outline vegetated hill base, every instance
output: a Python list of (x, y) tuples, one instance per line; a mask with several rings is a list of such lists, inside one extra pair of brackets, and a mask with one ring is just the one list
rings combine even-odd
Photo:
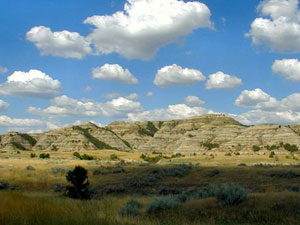
[[(8, 152), (0, 154), (0, 225), (56, 225), (65, 224), (80, 225), (86, 224), (155, 225), (167, 224), (178, 225), (251, 225), (298, 225), (300, 220), (300, 168), (299, 155), (277, 155), (277, 159), (261, 154), (226, 156), (222, 154), (211, 156), (197, 154), (175, 155), (163, 155), (157, 163), (149, 163), (142, 158), (140, 153), (123, 152), (111, 150), (85, 152), (94, 160), (81, 160), (70, 152), (55, 152), (34, 151)], [(87, 169), (91, 188), (92, 200), (73, 200), (64, 196), (64, 191), (67, 184), (65, 177), (68, 170), (73, 169), (75, 165), (80, 165)], [(229, 198), (229, 204), (223, 204), (219, 196), (224, 187)], [(49, 158), (39, 158), (40, 153), (49, 154)], [(156, 153), (146, 156), (152, 158), (161, 155)], [(137, 201), (140, 206), (135, 206), (130, 200)], [(246, 199), (244, 193), (248, 193)]]

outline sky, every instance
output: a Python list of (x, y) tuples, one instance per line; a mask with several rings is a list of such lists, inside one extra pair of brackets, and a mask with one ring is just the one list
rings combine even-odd
[(38, 132), (91, 121), (99, 125), (106, 125), (113, 121), (132, 121), (150, 120), (154, 121), (180, 119), (211, 113), (220, 113), (228, 115), (244, 124), (266, 124), (270, 123), (289, 124), (300, 123), (300, 94), (299, 90), (300, 74), (300, 10), (298, 0), (203, 0), (199, 1), (165, 0), (50, 0), (0, 0), (0, 134), (10, 131), (29, 132)]

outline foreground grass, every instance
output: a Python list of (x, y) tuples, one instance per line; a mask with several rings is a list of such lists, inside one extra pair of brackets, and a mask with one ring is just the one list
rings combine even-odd
[(177, 208), (169, 211), (163, 211), (158, 214), (149, 216), (143, 210), (140, 216), (134, 217), (120, 217), (118, 213), (120, 208), (130, 199), (135, 199), (146, 204), (154, 197), (125, 196), (111, 197), (105, 197), (101, 200), (83, 201), (69, 199), (62, 197), (46, 194), (32, 194), (17, 192), (9, 192), (0, 192), (0, 224), (5, 225), (107, 225), (186, 225), (240, 225), (244, 224), (259, 225), (299, 225), (300, 217), (299, 194), (286, 192), (273, 194), (251, 194), (248, 200), (237, 206), (219, 206), (214, 198), (192, 201), (183, 204)]

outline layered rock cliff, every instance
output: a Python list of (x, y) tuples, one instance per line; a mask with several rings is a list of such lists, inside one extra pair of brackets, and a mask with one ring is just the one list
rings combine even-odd
[(182, 120), (126, 123), (128, 122), (114, 122), (105, 127), (99, 127), (92, 123), (88, 123), (49, 131), (41, 134), (24, 134), (13, 132), (0, 136), (0, 150), (23, 150), (27, 149), (38, 150), (52, 150), (73, 151), (103, 149), (115, 149), (129, 151), (154, 152), (153, 151), (169, 153), (178, 152), (196, 152), (207, 151), (208, 148), (212, 148), (217, 151), (252, 151), (253, 144), (260, 147), (273, 146), (281, 146), (285, 143), (300, 146), (300, 125), (283, 126), (279, 125), (271, 125), (245, 126), (225, 115), (221, 115), (209, 114)]

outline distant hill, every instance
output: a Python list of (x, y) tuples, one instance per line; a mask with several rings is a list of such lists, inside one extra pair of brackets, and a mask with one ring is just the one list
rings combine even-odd
[(269, 125), (247, 126), (241, 124), (230, 117), (219, 114), (208, 114), (181, 120), (161, 121), (149, 122), (151, 121), (130, 123), (124, 122), (114, 122), (105, 127), (99, 127), (90, 122), (79, 125), (49, 131), (39, 134), (24, 134), (16, 132), (11, 132), (0, 136), (0, 150), (43, 150), (66, 151), (113, 149), (125, 151), (156, 152), (170, 153), (177, 152), (204, 152), (208, 150), (215, 151), (226, 151), (244, 153), (252, 151), (254, 146), (271, 150), (285, 151), (283, 145), (287, 143), (293, 145), (300, 146), (300, 125), (290, 125), (286, 126), (276, 125)]

